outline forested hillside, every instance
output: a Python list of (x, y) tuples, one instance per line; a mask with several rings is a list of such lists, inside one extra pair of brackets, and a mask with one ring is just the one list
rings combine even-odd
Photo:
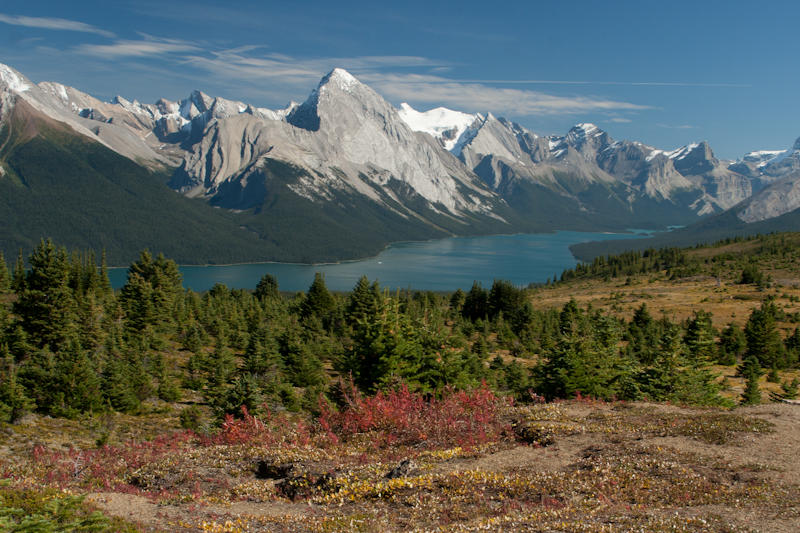
[(549, 284), (520, 288), (502, 280), (450, 294), (385, 290), (364, 277), (348, 293), (331, 293), (319, 274), (305, 293), (282, 294), (275, 278), (266, 273), (253, 292), (218, 285), (202, 295), (184, 289), (176, 263), (144, 251), (129, 268), (128, 283), (117, 292), (110, 288), (103, 254), (70, 252), (46, 240), (11, 267), (0, 257), (0, 466), (7, 483), (0, 485), (1, 526), (102, 531), (348, 531), (357, 520), (369, 532), (458, 524), (467, 530), (539, 527), (605, 531), (608, 522), (646, 531), (731, 531), (759, 517), (774, 531), (791, 531), (800, 490), (793, 482), (798, 439), (796, 406), (783, 404), (729, 413), (728, 408), (796, 399), (800, 353), (800, 266), (797, 233), (725, 241), (708, 248), (651, 250), (601, 258), (567, 271)]
[[(245, 406), (253, 413), (263, 408), (316, 411), (320, 396), (334, 402), (340, 377), (352, 381), (364, 392), (390, 389), (404, 382), (413, 391), (437, 395), (449, 387), (468, 390), (484, 381), (494, 390), (527, 402), (534, 394), (550, 399), (586, 395), (607, 399), (670, 401), (723, 406), (739, 399), (720, 395), (720, 385), (709, 368), (712, 364), (741, 365), (742, 376), (797, 367), (800, 352), (799, 313), (787, 313), (768, 292), (747, 319), (714, 328), (711, 313), (699, 307), (680, 320), (650, 311), (646, 298), (631, 307), (631, 315), (567, 301), (557, 307), (541, 308), (535, 302), (551, 288), (521, 289), (501, 280), (485, 288), (476, 283), (469, 291), (448, 295), (402, 291), (391, 294), (363, 277), (349, 294), (332, 294), (319, 274), (305, 294), (282, 295), (275, 279), (267, 274), (254, 292), (217, 286), (203, 295), (184, 290), (175, 262), (146, 252), (130, 266), (127, 284), (118, 293), (110, 289), (103, 262), (98, 266), (95, 254), (70, 253), (48, 241), (40, 244), (27, 260), (31, 267), (25, 272), (21, 256), (12, 270), (0, 263), (3, 370), (0, 394), (3, 417), (10, 422), (29, 411), (68, 417), (105, 411), (140, 412), (151, 397), (170, 402), (191, 398), (201, 399), (199, 413), (216, 420)], [(655, 250), (605, 258), (564, 272), (556, 288), (572, 280), (611, 280), (643, 274), (678, 280), (705, 274), (764, 291), (774, 282), (754, 261), (781, 257), (788, 264), (796, 263), (796, 234), (743, 243), (749, 254), (718, 253), (701, 256), (691, 250)], [(786, 396), (793, 396), (797, 383), (785, 382)]]

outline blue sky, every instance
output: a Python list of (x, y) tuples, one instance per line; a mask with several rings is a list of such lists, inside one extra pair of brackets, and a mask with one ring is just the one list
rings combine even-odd
[(787, 149), (800, 134), (800, 3), (787, 1), (569, 1), (462, 2), (410, 1), (403, 3), (329, 1), (319, 2), (210, 2), (205, 0), (66, 2), (4, 0), (0, 6), (0, 59), (35, 81), (56, 80), (107, 100), (116, 94), (150, 103), (161, 97), (178, 101), (194, 89), (271, 108), (283, 107), (289, 100), (302, 101), (325, 73), (337, 66), (347, 69), (396, 105), (406, 101), (419, 109), (443, 106), (470, 112), (489, 112), (512, 119), (541, 134), (563, 134), (576, 122), (595, 122), (615, 138), (637, 140), (665, 149), (707, 139), (719, 157), (735, 158), (752, 149)]

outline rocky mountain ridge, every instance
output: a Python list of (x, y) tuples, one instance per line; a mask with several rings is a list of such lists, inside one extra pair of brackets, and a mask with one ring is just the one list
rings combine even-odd
[(213, 205), (234, 210), (263, 211), (279, 189), (318, 206), (367, 205), (396, 217), (447, 234), (504, 231), (538, 231), (552, 229), (608, 229), (690, 223), (699, 217), (737, 207), (741, 221), (757, 221), (800, 208), (800, 139), (792, 150), (751, 152), (735, 162), (719, 160), (705, 141), (666, 151), (633, 141), (616, 140), (595, 125), (581, 122), (564, 135), (541, 136), (514, 122), (490, 114), (473, 114), (441, 108), (421, 112), (404, 103), (398, 109), (342, 68), (328, 73), (303, 103), (272, 110), (195, 91), (181, 101), (160, 100), (148, 105), (118, 97), (106, 103), (78, 90), (51, 81), (35, 84), (13, 69), (0, 64), (0, 123), (19, 100), (38, 112), (144, 166), (171, 172), (170, 187), (188, 196), (204, 198)]

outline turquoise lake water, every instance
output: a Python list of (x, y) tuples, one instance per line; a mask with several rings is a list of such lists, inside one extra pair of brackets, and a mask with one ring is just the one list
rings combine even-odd
[[(578, 264), (567, 247), (578, 242), (645, 237), (649, 232), (637, 231), (624, 234), (595, 233), (561, 231), (547, 234), (525, 234), (451, 238), (422, 242), (395, 243), (375, 257), (363, 260), (331, 264), (315, 265), (276, 263), (267, 263), (214, 266), (181, 266), (184, 287), (197, 291), (209, 290), (215, 283), (222, 283), (231, 288), (253, 289), (264, 274), (269, 273), (277, 278), (280, 289), (284, 291), (305, 291), (313, 280), (315, 272), (324, 272), (327, 287), (332, 290), (343, 291), (351, 290), (362, 275), (379, 282), (381, 287), (439, 291), (468, 290), (476, 279), (488, 288), (495, 279), (506, 279), (519, 286), (542, 282)], [(119, 289), (126, 281), (127, 269), (110, 269), (109, 275), (113, 286)]]

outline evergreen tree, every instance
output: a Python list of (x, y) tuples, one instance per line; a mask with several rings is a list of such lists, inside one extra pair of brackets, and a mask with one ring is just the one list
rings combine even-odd
[(716, 353), (715, 338), (715, 334), (711, 319), (711, 314), (701, 310), (694, 312), (694, 317), (689, 321), (684, 338), (684, 342), (688, 349), (688, 354), (693, 361), (705, 364), (715, 358)]
[(40, 243), (31, 255), (29, 260), (31, 267), (25, 276), (24, 287), (13, 307), (21, 325), (28, 335), (28, 341), (37, 346), (49, 345), (54, 348), (61, 346), (67, 339), (76, 332), (76, 307), (72, 292), (68, 286), (70, 270), (66, 249), (57, 249), (50, 240)]
[(759, 388), (759, 379), (762, 374), (761, 366), (757, 358), (753, 355), (749, 355), (745, 360), (743, 364), (742, 373), (746, 380), (745, 388), (740, 401), (740, 405), (753, 405), (761, 403), (761, 394)]
[(776, 325), (778, 314), (778, 309), (774, 302), (770, 300), (763, 303), (761, 307), (752, 311), (744, 330), (747, 346), (746, 357), (756, 357), (762, 367), (771, 367), (775, 365), (779, 368), (785, 368), (785, 349)]
[(12, 281), (12, 291), (18, 295), (22, 294), (25, 286), (25, 282), (26, 272), (23, 253), (20, 247), (14, 269)]
[(800, 328), (795, 327), (794, 333), (785, 339), (786, 367), (796, 367), (800, 361)]
[(508, 319), (513, 321), (515, 316), (523, 306), (525, 302), (524, 292), (516, 287), (508, 281), (504, 280), (494, 280), (488, 298), (488, 314), (490, 318), (495, 318), (501, 313)]
[(10, 290), (11, 286), (11, 277), (4, 256), (0, 250), (0, 294), (6, 293)]
[(483, 289), (480, 283), (475, 281), (466, 296), (462, 308), (462, 315), (473, 322), (479, 319), (483, 319), (487, 317), (489, 312), (489, 295), (487, 291)]
[(257, 285), (254, 294), (255, 297), (260, 300), (264, 300), (274, 298), (279, 298), (280, 296), (279, 288), (277, 279), (271, 274), (267, 273), (262, 276)]
[(389, 385), (397, 380), (411, 381), (412, 388), (420, 370), (423, 352), (418, 333), (407, 316), (400, 312), (399, 303), (397, 299), (384, 295), (376, 312), (366, 316), (356, 326), (353, 336), (353, 346), (340, 365), (343, 373), (351, 373), (357, 385), (364, 390), (371, 391)]
[(657, 347), (659, 343), (658, 336), (658, 328), (656, 323), (650, 314), (644, 302), (634, 313), (626, 335), (628, 342), (628, 350), (632, 357), (644, 364), (651, 364), (656, 358)]
[(378, 282), (370, 283), (366, 276), (361, 276), (349, 296), (345, 313), (345, 318), (348, 324), (352, 327), (357, 327), (358, 323), (363, 323), (367, 317), (375, 314), (378, 308), (380, 297)]
[(7, 346), (4, 344), (0, 346), (0, 421), (5, 422), (14, 422), (26, 412), (36, 407), (35, 404), (27, 395), (24, 387), (18, 382), (16, 366)]
[(128, 278), (120, 293), (120, 300), (128, 318), (131, 331), (140, 331), (146, 326), (163, 327), (173, 322), (173, 307), (177, 299), (183, 291), (181, 275), (175, 262), (167, 259), (161, 253), (154, 259), (148, 251), (143, 251), (137, 261), (131, 264), (128, 270)]
[(325, 282), (323, 274), (317, 272), (303, 302), (301, 310), (301, 316), (305, 319), (312, 317), (318, 317), (324, 324), (336, 306), (335, 300), (327, 288)]
[(740, 328), (731, 322), (721, 333), (717, 349), (718, 353), (717, 359), (720, 364), (727, 365), (735, 365), (740, 357), (744, 354), (747, 345), (744, 334)]
[(113, 409), (124, 412), (134, 412), (138, 410), (140, 406), (140, 400), (134, 392), (132, 386), (130, 372), (125, 360), (121, 358), (118, 354), (114, 354), (109, 359), (106, 364), (102, 374), (102, 389), (104, 398)]
[(460, 287), (451, 295), (450, 302), (450, 309), (455, 313), (460, 314), (466, 298), (465, 294)]
[(103, 296), (108, 297), (113, 295), (113, 290), (109, 279), (108, 272), (108, 268), (105, 249), (103, 249), (101, 256), (101, 262), (99, 276), (99, 286), (100, 292)]
[(298, 327), (293, 325), (282, 334), (279, 340), (280, 352), (289, 381), (295, 386), (304, 387), (318, 385), (323, 382), (323, 369), (321, 361), (303, 340), (301, 335), (301, 331)]

